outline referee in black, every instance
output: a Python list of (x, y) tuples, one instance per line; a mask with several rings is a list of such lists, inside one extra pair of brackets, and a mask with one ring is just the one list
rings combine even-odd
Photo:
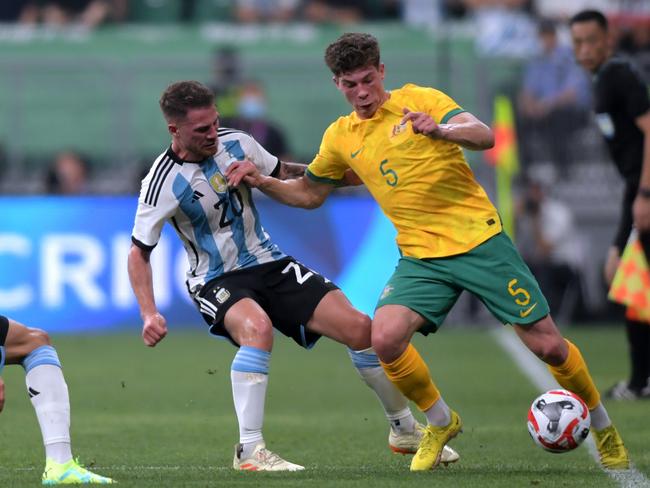
[[(608, 21), (600, 11), (586, 10), (577, 14), (569, 20), (576, 61), (593, 75), (595, 120), (605, 139), (613, 161), (625, 182), (625, 189), (618, 230), (605, 265), (605, 277), (610, 284), (620, 260), (620, 255), (627, 241), (633, 225), (639, 232), (641, 241), (646, 257), (650, 259), (650, 104), (647, 87), (639, 70), (628, 60), (609, 51)], [(606, 395), (612, 398), (623, 400), (635, 400), (639, 398), (650, 398), (650, 324), (636, 320), (629, 309), (626, 315), (626, 327), (631, 363), (630, 381), (622, 381), (613, 386)]]

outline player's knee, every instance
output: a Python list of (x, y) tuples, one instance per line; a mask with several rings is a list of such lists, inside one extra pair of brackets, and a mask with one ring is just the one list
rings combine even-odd
[(27, 338), (28, 348), (30, 352), (42, 346), (51, 346), (51, 341), (49, 335), (46, 331), (36, 328), (28, 328)]
[(557, 365), (561, 364), (566, 360), (567, 354), (567, 348), (564, 339), (561, 337), (550, 337), (536, 345), (532, 352), (538, 356), (544, 362), (551, 365)]
[(255, 341), (260, 341), (265, 342), (272, 341), (273, 335), (273, 328), (272, 324), (269, 320), (262, 318), (255, 318), (257, 319), (252, 319), (246, 322), (242, 335)]
[(400, 335), (395, 333), (395, 331), (389, 327), (379, 327), (373, 323), (371, 338), (371, 343), (373, 348), (381, 360), (385, 362), (393, 361), (396, 351), (400, 349), (401, 339)]

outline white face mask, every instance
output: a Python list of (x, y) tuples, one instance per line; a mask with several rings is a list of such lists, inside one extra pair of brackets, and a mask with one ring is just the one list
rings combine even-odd
[(255, 119), (263, 117), (266, 113), (266, 106), (265, 102), (262, 97), (256, 96), (244, 96), (239, 100), (238, 107), (238, 112), (240, 116), (251, 119)]

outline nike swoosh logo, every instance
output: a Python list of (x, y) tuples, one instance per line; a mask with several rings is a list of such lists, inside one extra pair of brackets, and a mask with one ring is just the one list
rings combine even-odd
[(363, 150), (365, 146), (362, 146), (361, 148), (354, 152), (351, 152), (351, 158), (353, 159)]
[(527, 317), (533, 310), (537, 305), (537, 302), (530, 307), (524, 310), (520, 310), (520, 317), (523, 318)]

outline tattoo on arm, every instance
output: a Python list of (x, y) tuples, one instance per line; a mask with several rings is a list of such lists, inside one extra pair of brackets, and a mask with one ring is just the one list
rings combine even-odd
[(305, 172), (307, 165), (298, 163), (293, 163), (281, 162), (280, 170), (278, 175), (278, 179), (284, 180), (289, 179), (293, 179), (301, 177)]

